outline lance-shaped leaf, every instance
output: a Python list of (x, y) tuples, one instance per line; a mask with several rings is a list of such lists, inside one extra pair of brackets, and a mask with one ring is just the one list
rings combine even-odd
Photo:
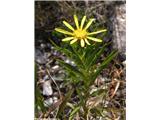
[(49, 40), (55, 48), (57, 50), (63, 53), (68, 57), (71, 57), (69, 56), (73, 53), (67, 49), (60, 47), (54, 43), (50, 38)]
[(115, 58), (118, 53), (118, 52), (119, 51), (115, 50), (109, 54), (101, 64), (97, 69), (95, 73), (93, 75), (91, 80), (90, 85), (94, 82), (97, 77), (104, 68), (106, 68), (106, 67), (111, 61), (112, 59), (113, 61), (114, 56)]
[(74, 109), (71, 113), (69, 119), (69, 120), (73, 120), (74, 115), (80, 110), (80, 106), (78, 106), (75, 108)]
[(74, 60), (74, 61), (78, 67), (84, 69), (85, 68), (85, 64), (81, 55), (79, 51), (78, 53), (78, 50), (73, 46), (71, 46), (71, 52), (73, 53), (72, 56), (72, 60)]
[[(92, 60), (101, 48), (101, 45), (103, 44), (95, 44), (93, 45), (87, 46), (86, 50), (85, 51), (85, 59), (86, 57), (85, 62), (86, 66), (88, 66)], [(102, 47), (103, 47), (103, 46), (102, 45)]]
[(102, 48), (101, 47), (99, 51), (95, 51), (97, 52), (90, 57), (89, 56), (90, 59), (86, 62), (88, 63), (87, 66), (89, 69), (90, 67), (91, 66), (96, 63), (97, 60), (105, 50), (106, 48), (111, 42), (107, 42), (109, 43), (103, 45)]
[(59, 59), (56, 60), (65, 68), (65, 69), (74, 74), (77, 76), (78, 74), (78, 76), (83, 78), (84, 77), (83, 73), (81, 73), (76, 67), (69, 65), (71, 64), (66, 63), (63, 61)]

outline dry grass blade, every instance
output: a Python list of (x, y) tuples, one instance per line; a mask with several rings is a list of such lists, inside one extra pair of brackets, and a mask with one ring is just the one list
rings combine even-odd
[(61, 92), (59, 88), (59, 87), (54, 79), (51, 75), (48, 69), (46, 70), (48, 74), (56, 86), (60, 97), (61, 100), (62, 98)]
[(115, 95), (120, 85), (120, 81), (117, 81), (117, 83), (113, 93), (112, 92), (111, 99), (115, 96)]

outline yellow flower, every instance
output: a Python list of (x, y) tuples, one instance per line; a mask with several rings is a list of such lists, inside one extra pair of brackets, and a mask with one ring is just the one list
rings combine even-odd
[(69, 28), (72, 32), (67, 31), (59, 28), (55, 28), (56, 31), (64, 34), (69, 35), (69, 36), (61, 40), (64, 41), (70, 41), (70, 44), (72, 44), (78, 41), (79, 40), (80, 40), (81, 46), (82, 47), (86, 46), (85, 45), (85, 43), (89, 45), (90, 45), (89, 41), (87, 40), (91, 40), (97, 42), (102, 42), (102, 40), (94, 37), (90, 37), (93, 35), (103, 32), (108, 31), (105, 29), (89, 33), (87, 30), (95, 19), (90, 19), (88, 23), (87, 23), (85, 27), (83, 27), (85, 23), (86, 17), (86, 16), (83, 17), (81, 21), (81, 24), (79, 25), (78, 19), (76, 15), (74, 15), (74, 19), (76, 27), (76, 29), (71, 26), (68, 22), (64, 21), (63, 22), (64, 25)]

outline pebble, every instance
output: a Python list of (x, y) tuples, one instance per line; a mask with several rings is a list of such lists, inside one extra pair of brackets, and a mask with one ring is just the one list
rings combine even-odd
[(56, 65), (51, 68), (55, 70), (59, 69), (59, 65)]
[(105, 101), (104, 106), (104, 107), (108, 107), (109, 102), (107, 101)]
[(58, 98), (57, 97), (53, 97), (54, 102), (57, 102), (58, 100)]
[(46, 47), (46, 45), (42, 43), (40, 45), (42, 49)]
[(53, 100), (54, 99), (50, 98), (44, 101), (44, 105), (47, 107), (51, 106), (53, 104)]
[(35, 58), (36, 62), (38, 62), (40, 64), (45, 64), (47, 62), (47, 58), (46, 57), (40, 50), (36, 49), (35, 52)]
[(53, 91), (51, 86), (51, 82), (49, 81), (45, 81), (43, 85), (43, 95), (49, 96), (53, 94)]
[(71, 62), (69, 61), (71, 60), (67, 59), (64, 61), (69, 64)]
[(46, 74), (43, 79), (44, 80), (48, 80), (49, 78), (48, 74), (47, 76)]

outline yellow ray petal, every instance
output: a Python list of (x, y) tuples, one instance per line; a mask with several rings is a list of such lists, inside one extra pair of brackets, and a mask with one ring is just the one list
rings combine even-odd
[(85, 45), (85, 43), (83, 39), (79, 40), (81, 41), (81, 47), (84, 47)]
[(79, 24), (78, 19), (76, 15), (74, 15), (74, 19), (77, 29), (79, 29)]
[(78, 39), (76, 38), (74, 39), (69, 43), (71, 44), (75, 43)]
[(73, 31), (74, 31), (74, 29), (68, 22), (64, 21), (63, 20), (63, 24), (67, 27)]
[(90, 45), (90, 44), (87, 39), (84, 39), (87, 44)]
[(95, 19), (90, 19), (85, 28), (83, 29), (87, 30)]
[(63, 39), (61, 40), (63, 41), (69, 41), (73, 39), (75, 37), (67, 37)]
[(81, 22), (81, 24), (80, 28), (83, 29), (83, 26), (85, 22), (86, 18), (86, 16), (84, 16)]
[(88, 39), (98, 42), (102, 42), (102, 40), (97, 38), (91, 37), (87, 37)]
[(74, 34), (65, 30), (59, 28), (55, 28), (56, 31), (64, 34), (70, 35), (74, 35)]
[(100, 30), (95, 32), (87, 33), (87, 35), (92, 35), (96, 34), (107, 31), (105, 28), (104, 30)]

